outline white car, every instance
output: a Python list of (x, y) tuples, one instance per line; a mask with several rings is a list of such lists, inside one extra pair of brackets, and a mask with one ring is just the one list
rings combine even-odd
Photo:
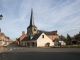
[(5, 44), (2, 46), (7, 47), (7, 45)]

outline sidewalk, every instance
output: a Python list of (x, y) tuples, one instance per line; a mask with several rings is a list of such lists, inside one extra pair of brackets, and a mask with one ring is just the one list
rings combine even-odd
[(0, 53), (5, 51), (5, 48), (4, 47), (0, 47)]
[(7, 57), (0, 57), (0, 60), (7, 60)]

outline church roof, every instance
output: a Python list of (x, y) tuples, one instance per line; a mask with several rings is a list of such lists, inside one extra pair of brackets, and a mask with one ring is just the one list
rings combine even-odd
[(31, 26), (34, 26), (34, 20), (33, 13), (33, 9), (31, 9), (31, 12), (30, 23)]
[(31, 27), (36, 27), (34, 23), (33, 11), (33, 9), (31, 9), (31, 13), (30, 22), (30, 26), (29, 24), (28, 28)]
[(37, 28), (34, 24), (34, 27), (33, 25), (29, 25), (28, 28), (33, 27)]
[(35, 34), (31, 40), (30, 37), (30, 36), (25, 37), (22, 41), (28, 41), (32, 40), (30, 41), (37, 40), (42, 33), (37, 33), (39, 34)]
[(42, 33), (38, 33), (37, 35), (36, 33), (32, 39), (33, 40), (37, 40)]

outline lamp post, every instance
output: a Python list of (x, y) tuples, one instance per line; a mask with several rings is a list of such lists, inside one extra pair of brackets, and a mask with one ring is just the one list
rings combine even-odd
[(1, 21), (3, 17), (3, 16), (1, 13), (0, 18)]
[(30, 39), (29, 47), (31, 47), (31, 36), (29, 34), (29, 41)]
[(29, 34), (30, 43), (30, 47), (32, 47), (31, 38), (32, 40), (33, 36), (32, 34)]

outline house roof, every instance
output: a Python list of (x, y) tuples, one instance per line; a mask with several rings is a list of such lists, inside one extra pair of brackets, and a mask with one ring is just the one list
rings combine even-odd
[(52, 41), (55, 42), (59, 42), (60, 40), (60, 38), (56, 38)]
[(32, 39), (33, 40), (37, 40), (42, 33), (38, 33), (37, 35), (36, 33)]
[(30, 36), (25, 37), (22, 41), (28, 41), (32, 40), (30, 41), (37, 40), (42, 33), (37, 33), (39, 34), (35, 34), (32, 38), (31, 40), (30, 37)]
[(30, 36), (28, 36), (22, 39), (21, 41), (28, 41), (33, 40), (37, 40), (42, 33), (44, 33), (46, 35), (58, 35), (57, 32), (58, 31), (46, 31), (38, 30), (38, 33), (32, 36), (32, 39), (30, 39)]
[(57, 32), (58, 31), (46, 31), (38, 30), (38, 32), (43, 32), (47, 35), (58, 35)]

